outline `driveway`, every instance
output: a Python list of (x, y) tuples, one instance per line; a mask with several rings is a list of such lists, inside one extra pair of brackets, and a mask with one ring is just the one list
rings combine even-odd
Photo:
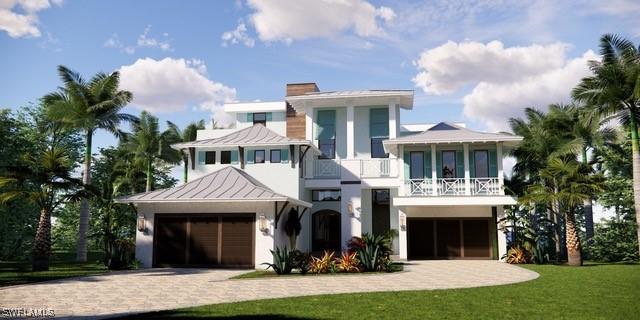
[(500, 285), (536, 279), (538, 274), (529, 270), (496, 261), (457, 261), (409, 261), (403, 272), (383, 274), (289, 277), (237, 280), (228, 278), (248, 271), (199, 269), (153, 269), (65, 279), (19, 286), (0, 288), (0, 307), (11, 308), (47, 308), (54, 311), (56, 316), (73, 318), (98, 317), (102, 318), (130, 313), (163, 310), (210, 304), (262, 299), (324, 294), (364, 292), (442, 289)]

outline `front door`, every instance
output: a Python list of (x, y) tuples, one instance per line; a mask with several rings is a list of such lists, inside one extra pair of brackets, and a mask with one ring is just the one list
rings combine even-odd
[(327, 250), (340, 252), (341, 248), (341, 217), (340, 213), (332, 210), (322, 210), (313, 214), (312, 225), (312, 251), (319, 252)]

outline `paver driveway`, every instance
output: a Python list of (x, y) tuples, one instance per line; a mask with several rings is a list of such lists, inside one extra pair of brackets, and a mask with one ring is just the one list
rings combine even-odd
[(171, 309), (208, 304), (272, 298), (322, 294), (385, 291), (443, 289), (497, 285), (526, 281), (537, 278), (538, 273), (496, 261), (459, 261), (411, 261), (405, 267), (405, 271), (391, 274), (378, 274), (290, 277), (237, 280), (227, 279), (247, 271), (196, 269), (155, 269), (66, 279), (12, 287), (0, 288), (0, 306), (12, 308), (39, 308), (48, 307), (61, 317), (107, 317), (129, 313)]

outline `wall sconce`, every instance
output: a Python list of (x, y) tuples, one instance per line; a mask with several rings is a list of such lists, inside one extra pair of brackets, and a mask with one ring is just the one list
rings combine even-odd
[(269, 228), (268, 221), (265, 215), (261, 215), (259, 218), (259, 223), (258, 223), (260, 231), (264, 232), (264, 233), (268, 232)]
[(143, 232), (147, 231), (146, 230), (146, 225), (145, 216), (143, 215), (139, 215), (137, 219), (137, 227), (138, 231)]
[(354, 211), (353, 202), (351, 201), (350, 200), (347, 204), (347, 212), (348, 212), (350, 216), (354, 216)]
[(403, 214), (402, 213), (399, 217), (399, 225), (402, 231), (403, 229), (403, 232), (406, 228), (406, 216)]

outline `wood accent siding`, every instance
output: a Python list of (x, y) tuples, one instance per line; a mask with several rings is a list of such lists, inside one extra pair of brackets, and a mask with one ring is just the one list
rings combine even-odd
[[(302, 139), (306, 139), (306, 116), (304, 112), (298, 112), (287, 102), (286, 122), (287, 122), (286, 136), (290, 138)], [(286, 84), (286, 96), (294, 96), (303, 95), (308, 92), (318, 92), (319, 90), (315, 83), (298, 83), (294, 84)]]

